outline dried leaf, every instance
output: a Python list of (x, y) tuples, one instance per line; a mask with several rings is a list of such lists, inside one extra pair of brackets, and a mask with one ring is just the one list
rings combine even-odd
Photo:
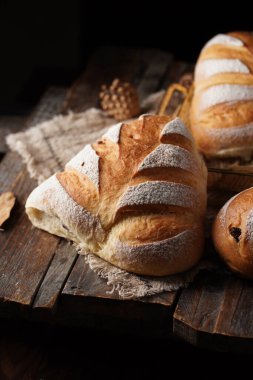
[(0, 228), (4, 222), (9, 218), (10, 214), (11, 211), (15, 203), (15, 197), (13, 193), (11, 192), (5, 192), (0, 195)]

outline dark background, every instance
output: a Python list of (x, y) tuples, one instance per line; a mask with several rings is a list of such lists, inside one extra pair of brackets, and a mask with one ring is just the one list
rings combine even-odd
[(171, 51), (180, 59), (191, 61), (195, 61), (202, 46), (210, 37), (217, 33), (235, 30), (253, 30), (253, 20), (251, 12), (243, 2), (234, 6), (232, 2), (226, 3), (221, 1), (217, 4), (208, 2), (190, 2), (151, 0), (145, 2), (129, 1), (88, 1), (74, 0), (68, 1), (46, 0), (26, 1), (0, 0), (0, 114), (23, 114), (36, 102), (47, 85), (67, 85), (79, 75), (93, 49), (102, 45), (112, 45), (146, 47), (155, 47)]

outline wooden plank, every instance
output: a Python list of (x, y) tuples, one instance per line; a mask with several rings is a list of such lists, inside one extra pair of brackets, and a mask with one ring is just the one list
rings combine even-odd
[(245, 280), (237, 278), (233, 275), (212, 273), (206, 273), (198, 276), (197, 280), (188, 288), (183, 290), (178, 302), (173, 318), (173, 330), (176, 335), (195, 345), (229, 351), (238, 351), (253, 352), (253, 284)]
[[(202, 273), (195, 279), (193, 284), (189, 288), (182, 290), (173, 318), (173, 330), (176, 335), (186, 340), (195, 345), (229, 351), (238, 351), (253, 352), (253, 292), (253, 284), (245, 280), (238, 278), (223, 267), (221, 262), (219, 261), (220, 273)], [(208, 208), (207, 217), (210, 231), (212, 222), (219, 209), (224, 205), (226, 201), (232, 197), (234, 193), (225, 192), (215, 190), (208, 193)], [(213, 259), (219, 260), (210, 238), (206, 249)]]
[(97, 276), (87, 265), (83, 256), (79, 256), (75, 265), (62, 292), (60, 302), (58, 309), (58, 320), (62, 323), (94, 327), (102, 327), (108, 329), (121, 330), (148, 334), (158, 336), (169, 336), (171, 332), (171, 327), (169, 321), (172, 321), (172, 305), (175, 300), (175, 293), (165, 293), (158, 296), (146, 297), (146, 299), (138, 300), (121, 300), (117, 291), (114, 291), (107, 286), (105, 280)]
[[(113, 79), (117, 78), (131, 82), (138, 86), (141, 77), (146, 74), (146, 88), (140, 88), (140, 93), (141, 97), (152, 92), (157, 90), (157, 75), (161, 79), (164, 69), (170, 67), (172, 60), (172, 56), (168, 53), (162, 53), (157, 50), (146, 50), (126, 48), (104, 47), (95, 51), (83, 75), (73, 84), (68, 92), (63, 108), (63, 112), (70, 110), (77, 112), (83, 111), (91, 107), (98, 106), (98, 97), (100, 86), (104, 83), (110, 83)], [(161, 72), (157, 72), (155, 67), (151, 68), (150, 63), (153, 59), (154, 64), (159, 63), (158, 67)]]
[[(49, 268), (42, 283), (33, 303), (33, 308), (37, 310), (50, 311), (54, 311), (55, 306), (56, 308), (57, 299), (64, 285), (65, 281), (69, 274), (77, 258), (77, 253), (75, 248), (64, 240), (62, 240), (57, 248)], [(44, 312), (43, 316), (46, 314)]]
[[(0, 259), (0, 311), (1, 315), (13, 315), (14, 312), (20, 315), (24, 315), (28, 310), (53, 256), (55, 250), (59, 242), (59, 238), (55, 237), (37, 229), (33, 228), (25, 213), (24, 206), (25, 201), (28, 195), (36, 185), (35, 181), (31, 180), (20, 158), (16, 153), (11, 152), (6, 154), (0, 165), (0, 191), (12, 190), (17, 198), (17, 202), (10, 219), (4, 225), (5, 231), (0, 234), (0, 247), (1, 252)], [(50, 92), (44, 96), (36, 109), (27, 122), (27, 126), (33, 125), (35, 122), (45, 120), (45, 117), (50, 117), (50, 112), (54, 112), (59, 110), (59, 103), (55, 102), (55, 106), (51, 107), (51, 111), (44, 105), (51, 101)], [(42, 109), (46, 110), (46, 115), (41, 111)], [(63, 102), (61, 96), (59, 102)]]
[[(6, 224), (5, 231), (0, 234), (0, 245), (1, 249), (0, 264), (0, 309), (4, 307), (5, 313), (8, 308), (6, 301), (9, 303), (17, 303), (16, 306), (23, 305), (30, 305), (38, 287), (50, 262), (53, 253), (58, 243), (59, 239), (53, 236), (32, 227), (24, 211), (24, 204), (27, 197), (36, 184), (30, 180), (28, 173), (24, 171), (19, 173), (16, 181), (9, 186), (14, 192), (17, 198), (17, 202), (10, 219)], [(14, 305), (9, 305), (10, 308)]]
[[(85, 262), (85, 257), (80, 255), (78, 258), (65, 286), (63, 292), (65, 294), (82, 296), (95, 297), (107, 299), (114, 299), (119, 300), (120, 298), (118, 292), (106, 285), (106, 281), (94, 273)], [(147, 297), (140, 299), (143, 302), (147, 302), (163, 304), (165, 306), (171, 306), (171, 304), (174, 300), (174, 292), (165, 292), (158, 296)]]

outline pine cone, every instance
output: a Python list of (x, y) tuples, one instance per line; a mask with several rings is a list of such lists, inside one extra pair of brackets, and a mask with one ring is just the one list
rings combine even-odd
[(104, 85), (102, 87), (99, 95), (101, 108), (106, 112), (108, 116), (113, 116), (116, 120), (120, 121), (134, 117), (140, 113), (140, 109), (138, 97), (136, 89), (128, 82), (122, 82), (118, 79), (114, 79), (110, 86)]

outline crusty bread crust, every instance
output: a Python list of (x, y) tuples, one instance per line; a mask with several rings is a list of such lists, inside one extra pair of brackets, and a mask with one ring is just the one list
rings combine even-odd
[(253, 153), (253, 33), (236, 32), (225, 35), (218, 35), (211, 40), (204, 47), (197, 62), (195, 71), (194, 92), (190, 113), (191, 129), (199, 150), (204, 153), (207, 157), (240, 157), (246, 159)]
[(184, 271), (195, 265), (201, 257), (204, 238), (204, 217), (206, 205), (206, 187), (207, 173), (205, 165), (196, 148), (191, 135), (179, 118), (172, 120), (167, 116), (157, 116), (147, 115), (127, 124), (125, 123), (112, 127), (108, 133), (95, 143), (86, 147), (67, 164), (64, 172), (56, 174), (32, 192), (27, 201), (26, 207), (28, 215), (34, 225), (55, 234), (68, 238), (113, 264), (128, 271), (144, 275), (162, 276)]

